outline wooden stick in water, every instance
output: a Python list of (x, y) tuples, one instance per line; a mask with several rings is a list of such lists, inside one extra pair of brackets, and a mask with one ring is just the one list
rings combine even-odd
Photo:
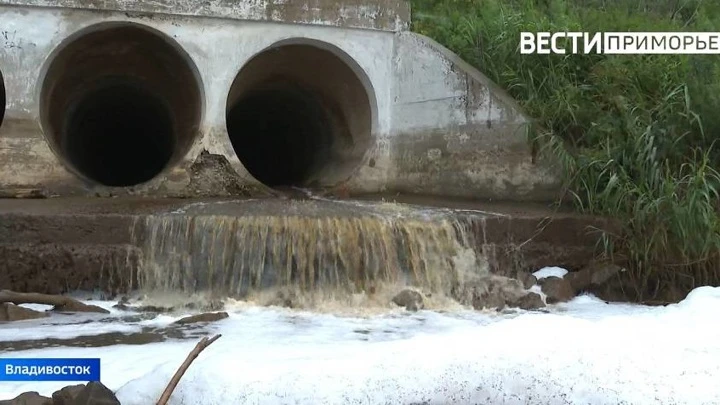
[(185, 360), (176, 372), (158, 401), (156, 405), (166, 405), (172, 393), (178, 384), (180, 380), (193, 361), (197, 358), (200, 353), (211, 344), (223, 335), (219, 334), (211, 338), (204, 337), (189, 354)]

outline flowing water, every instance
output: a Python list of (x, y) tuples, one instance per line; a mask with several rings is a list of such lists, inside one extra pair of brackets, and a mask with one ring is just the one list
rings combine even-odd
[(485, 214), (461, 215), (451, 210), (426, 208), (387, 203), (336, 202), (324, 200), (299, 200), (280, 203), (269, 201), (249, 201), (198, 203), (173, 212), (138, 217), (133, 232), (135, 243), (141, 247), (142, 259), (135, 282), (142, 290), (162, 293), (204, 294), (245, 299), (264, 294), (270, 299), (277, 291), (287, 290), (312, 307), (319, 301), (357, 300), (360, 295), (367, 302), (379, 297), (387, 302), (387, 295), (404, 286), (413, 286), (432, 296), (445, 297), (454, 284), (489, 273), (486, 256), (482, 252), (483, 242), (477, 240), (473, 227)]

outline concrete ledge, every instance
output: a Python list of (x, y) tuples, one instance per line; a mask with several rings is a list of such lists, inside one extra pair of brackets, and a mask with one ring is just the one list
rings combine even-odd
[(132, 272), (137, 269), (140, 255), (139, 250), (132, 246), (125, 245), (51, 243), (0, 243), (0, 255), (3, 259), (0, 263), (0, 287), (18, 291), (39, 292), (50, 294), (58, 294), (75, 291), (90, 291), (98, 289), (109, 292), (126, 291), (134, 288)]
[[(318, 229), (292, 229), (305, 234), (350, 231), (376, 239), (381, 231), (383, 238), (396, 238), (391, 227), (383, 231), (372, 218), (386, 208), (386, 204), (354, 205), (317, 201), (259, 200), (215, 202), (205, 201), (94, 199), (52, 199), (30, 201), (0, 200), (0, 285), (14, 290), (53, 293), (98, 289), (114, 293), (136, 288), (140, 265), (157, 258), (174, 263), (169, 256), (176, 253), (203, 270), (199, 274), (211, 274), (220, 270), (217, 266), (244, 248), (233, 243), (224, 247), (217, 257), (210, 255), (208, 249), (220, 240), (224, 243), (256, 231), (252, 221), (234, 221), (243, 218), (260, 217), (262, 223), (290, 224), (297, 218), (313, 218), (302, 226), (317, 225)], [(497, 207), (473, 203), (473, 210), (457, 210), (453, 215), (430, 216), (410, 223), (412, 229), (418, 226), (430, 231), (447, 226), (448, 219), (465, 231), (472, 250), (487, 263), (488, 270), (496, 274), (513, 275), (519, 271), (532, 271), (555, 264), (575, 271), (593, 260), (599, 236), (593, 229), (612, 229), (613, 221), (519, 205), (506, 213), (498, 212)], [(251, 245), (259, 241), (251, 238), (247, 241), (257, 253), (277, 243), (300, 255), (306, 247), (302, 238), (290, 241), (283, 230), (276, 228), (275, 240), (264, 240), (265, 245)], [(403, 205), (391, 207), (391, 212), (427, 212)], [(159, 247), (146, 256), (147, 243)], [(367, 227), (362, 227), (362, 218), (370, 218)], [(337, 228), (327, 229), (328, 220)], [(164, 248), (169, 248), (173, 251), (166, 256)]]

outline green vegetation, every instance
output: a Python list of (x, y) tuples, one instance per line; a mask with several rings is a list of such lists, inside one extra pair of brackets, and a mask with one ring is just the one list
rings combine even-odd
[(709, 0), (413, 0), (414, 30), (434, 38), (458, 54), (508, 91), (536, 121), (533, 139), (561, 160), (566, 170), (568, 192), (578, 209), (586, 213), (612, 216), (621, 220), (625, 227), (621, 235), (605, 233), (603, 240), (604, 253), (626, 263), (637, 300), (652, 300), (660, 289), (671, 284), (683, 290), (706, 284), (720, 285), (720, 222), (718, 193), (720, 152), (715, 142), (720, 136), (720, 55), (520, 55), (519, 50), (520, 33), (546, 31), (720, 31), (720, 1)]

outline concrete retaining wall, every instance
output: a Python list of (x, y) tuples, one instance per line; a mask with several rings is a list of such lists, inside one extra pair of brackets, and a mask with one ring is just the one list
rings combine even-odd
[[(351, 193), (398, 192), (512, 200), (550, 200), (557, 196), (558, 180), (546, 165), (536, 164), (524, 136), (528, 121), (513, 101), (477, 71), (432, 40), (406, 31), (410, 10), (403, 1), (361, 3), (357, 1), (332, 2), (332, 8), (317, 0), (293, 8), (266, 2), (197, 2), (164, 0), (159, 2), (120, 1), (64, 2), (45, 0), (0, 0), (0, 65), (6, 93), (5, 114), (0, 127), (0, 193), (13, 195), (32, 189), (46, 195), (134, 194), (156, 196), (234, 195), (253, 186), (263, 186), (239, 158), (236, 147), (256, 147), (227, 132), (228, 95), (240, 70), (257, 56), (295, 46), (301, 60), (282, 62), (305, 71), (297, 76), (311, 85), (335, 120), (329, 131), (338, 139), (313, 141), (327, 153), (308, 160), (316, 166), (304, 181), (295, 181), (295, 186), (342, 187)], [(130, 187), (105, 187), (84, 173), (53, 140), (52, 132), (63, 131), (61, 123), (52, 128), (42, 111), (55, 101), (42, 99), (46, 74), (57, 56), (85, 34), (127, 24), (160, 36), (187, 61), (187, 69), (196, 73), (199, 95), (197, 117), (190, 141), (177, 142), (165, 168), (149, 180)], [(321, 68), (342, 64), (357, 76), (352, 85), (346, 80), (331, 80), (341, 73)], [(319, 49), (326, 53), (310, 61), (303, 59), (303, 49)], [(343, 139), (335, 135), (344, 124), (349, 127)], [(138, 157), (131, 153), (127, 157), (129, 165)], [(111, 62), (115, 75), (121, 63)], [(64, 66), (69, 75), (75, 67)], [(284, 158), (274, 164), (282, 167)]]

